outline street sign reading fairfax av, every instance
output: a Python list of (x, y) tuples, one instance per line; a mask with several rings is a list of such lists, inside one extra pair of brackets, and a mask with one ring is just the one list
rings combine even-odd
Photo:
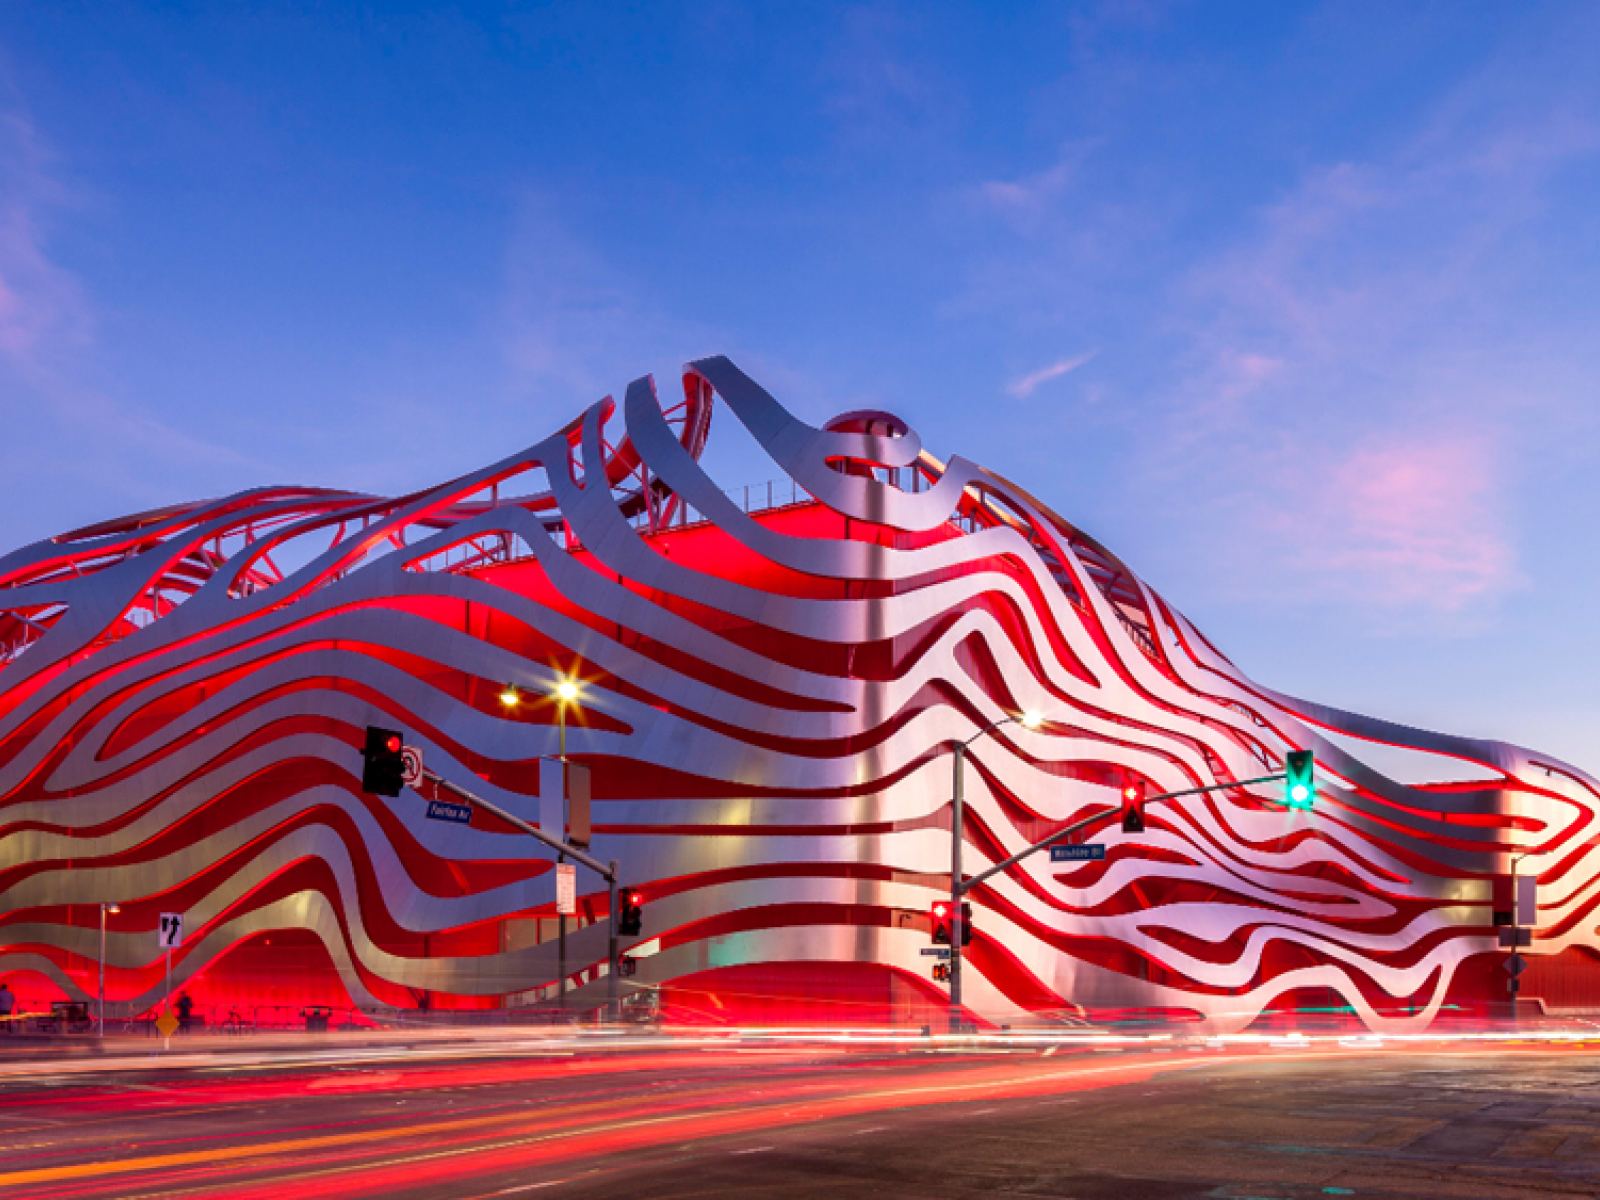
[(447, 801), (431, 800), (427, 804), (426, 816), (430, 819), (460, 823), (471, 823), (471, 806)]

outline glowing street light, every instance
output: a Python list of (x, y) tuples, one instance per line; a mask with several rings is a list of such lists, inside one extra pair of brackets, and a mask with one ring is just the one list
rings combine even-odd
[(1029, 709), (1020, 715), (1020, 722), (1026, 729), (1037, 730), (1044, 722), (1044, 715), (1036, 710)]
[(578, 700), (580, 692), (578, 686), (572, 679), (562, 678), (555, 687), (554, 692), (557, 699), (564, 704), (572, 703)]
[(521, 701), (521, 695), (515, 685), (507, 684), (499, 695), (499, 702), (508, 709), (517, 707)]

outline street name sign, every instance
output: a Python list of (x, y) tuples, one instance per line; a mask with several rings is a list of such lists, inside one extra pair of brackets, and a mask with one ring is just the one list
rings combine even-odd
[(950, 958), (951, 952), (948, 948), (932, 947), (925, 947), (921, 949), (922, 956), (931, 956), (941, 958)]
[(1100, 861), (1106, 857), (1106, 848), (1104, 844), (1087, 843), (1085, 844), (1057, 844), (1050, 847), (1051, 862)]
[(467, 824), (471, 822), (471, 806), (467, 804), (435, 800), (429, 800), (427, 806), (426, 815), (429, 819)]

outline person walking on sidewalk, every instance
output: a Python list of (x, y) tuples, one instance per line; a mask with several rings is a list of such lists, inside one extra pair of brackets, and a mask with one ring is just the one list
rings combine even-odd
[(9, 1034), (13, 1032), (13, 1015), (15, 1007), (15, 997), (6, 983), (0, 982), (0, 1024), (3, 1028), (5, 1033)]

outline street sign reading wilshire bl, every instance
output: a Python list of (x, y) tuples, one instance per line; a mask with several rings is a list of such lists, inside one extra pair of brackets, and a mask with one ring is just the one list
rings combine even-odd
[(1050, 846), (1050, 857), (1052, 862), (1099, 861), (1105, 859), (1106, 849), (1105, 844), (1087, 843), (1085, 844), (1059, 844)]

